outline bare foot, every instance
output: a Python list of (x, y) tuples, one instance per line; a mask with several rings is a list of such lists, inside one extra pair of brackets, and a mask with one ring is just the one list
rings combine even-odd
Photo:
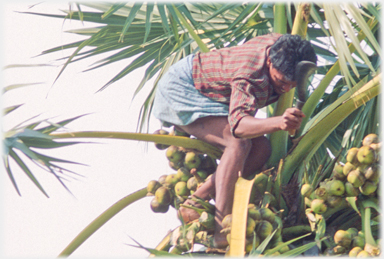
[(219, 233), (215, 232), (214, 235), (214, 247), (216, 248), (220, 248), (225, 249), (229, 244), (226, 237), (228, 235), (225, 233)]
[[(179, 218), (181, 216), (185, 224), (197, 219), (200, 217), (200, 214), (196, 211), (192, 209), (180, 206), (179, 211), (178, 209), (178, 214)], [(188, 199), (182, 204), (196, 207), (200, 207), (202, 206)]]
[(223, 248), (225, 249), (229, 244), (227, 240), (227, 233), (221, 233), (222, 228), (223, 230), (221, 223), (222, 223), (221, 220), (217, 219), (217, 217), (216, 216), (215, 224), (214, 239), (213, 243), (215, 248)]

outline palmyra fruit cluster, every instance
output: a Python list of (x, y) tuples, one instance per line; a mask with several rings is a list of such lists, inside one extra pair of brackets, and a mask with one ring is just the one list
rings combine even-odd
[[(157, 149), (164, 150), (170, 166), (175, 172), (167, 175), (163, 175), (157, 180), (150, 181), (147, 187), (148, 195), (153, 197), (150, 205), (152, 210), (157, 213), (166, 213), (171, 206), (177, 210), (180, 206), (193, 208), (200, 214), (200, 218), (186, 224), (180, 219), (183, 224), (172, 231), (169, 241), (161, 250), (176, 254), (181, 254), (192, 250), (195, 244), (200, 244), (207, 248), (213, 248), (214, 213), (215, 207), (210, 202), (191, 195), (215, 172), (218, 162), (207, 155), (191, 150), (187, 150), (181, 147), (156, 144)], [(336, 161), (331, 177), (310, 182), (306, 179), (301, 185), (301, 193), (298, 193), (297, 202), (302, 201), (309, 226), (312, 233), (323, 223), (331, 218), (333, 211), (338, 212), (340, 208), (350, 207), (349, 201), (374, 201), (378, 204), (379, 180), (380, 173), (379, 154), (381, 144), (376, 134), (368, 134), (363, 140), (360, 147), (353, 147), (349, 149), (345, 157)], [(252, 256), (258, 248), (263, 247), (259, 255), (269, 256), (288, 255), (290, 250), (294, 249), (284, 237), (290, 236), (291, 230), (301, 226), (286, 226), (285, 217), (279, 205), (280, 198), (271, 194), (276, 193), (274, 188), (282, 188), (276, 185), (276, 172), (267, 171), (256, 173), (254, 180), (248, 206), (246, 225), (246, 231), (244, 252)], [(377, 239), (373, 241), (378, 245), (373, 246), (365, 242), (365, 232), (355, 227), (339, 229), (333, 226), (322, 232), (327, 232), (329, 239), (326, 246), (319, 253), (328, 256), (348, 255), (353, 257), (368, 256), (377, 256), (380, 252)], [(230, 249), (232, 223), (232, 213), (224, 218), (222, 224), (223, 228), (222, 232), (226, 234), (229, 246), (216, 252), (225, 253)], [(155, 134), (190, 136), (174, 130), (170, 133), (164, 130), (157, 130)], [(198, 206), (183, 205), (183, 202), (188, 198), (193, 200)], [(369, 237), (373, 236), (369, 227)]]

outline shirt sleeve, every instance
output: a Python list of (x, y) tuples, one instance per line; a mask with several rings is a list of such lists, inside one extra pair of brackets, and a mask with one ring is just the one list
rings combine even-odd
[(246, 79), (235, 79), (232, 83), (232, 89), (230, 102), (229, 107), (229, 118), (228, 118), (232, 135), (236, 137), (234, 132), (240, 120), (244, 117), (249, 115), (253, 117), (256, 113), (258, 108), (257, 103), (256, 97), (250, 93), (252, 93), (252, 89), (251, 91), (252, 85)]

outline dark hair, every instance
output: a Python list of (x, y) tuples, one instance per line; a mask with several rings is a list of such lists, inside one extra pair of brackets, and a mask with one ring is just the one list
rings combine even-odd
[(314, 49), (311, 45), (309, 41), (303, 39), (298, 35), (284, 34), (271, 46), (269, 56), (271, 60), (273, 67), (286, 76), (287, 79), (291, 81), (295, 81), (294, 75), (296, 66), (299, 62), (304, 60), (309, 61), (316, 63), (317, 59)]

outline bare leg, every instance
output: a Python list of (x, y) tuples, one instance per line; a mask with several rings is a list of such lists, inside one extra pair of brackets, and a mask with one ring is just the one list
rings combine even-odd
[(227, 117), (206, 117), (197, 120), (192, 124), (185, 126), (178, 126), (184, 131), (223, 150), (223, 153), (216, 171), (211, 179), (198, 189), (194, 195), (207, 199), (215, 194), (215, 222), (216, 220), (214, 240), (216, 247), (223, 247), (227, 246), (226, 236), (220, 233), (222, 220), (226, 215), (231, 213), (232, 207), (235, 184), (237, 180), (239, 172), (245, 177), (262, 167), (269, 157), (270, 153), (270, 149), (269, 142), (263, 137), (252, 139), (246, 139), (236, 138), (231, 135)]

